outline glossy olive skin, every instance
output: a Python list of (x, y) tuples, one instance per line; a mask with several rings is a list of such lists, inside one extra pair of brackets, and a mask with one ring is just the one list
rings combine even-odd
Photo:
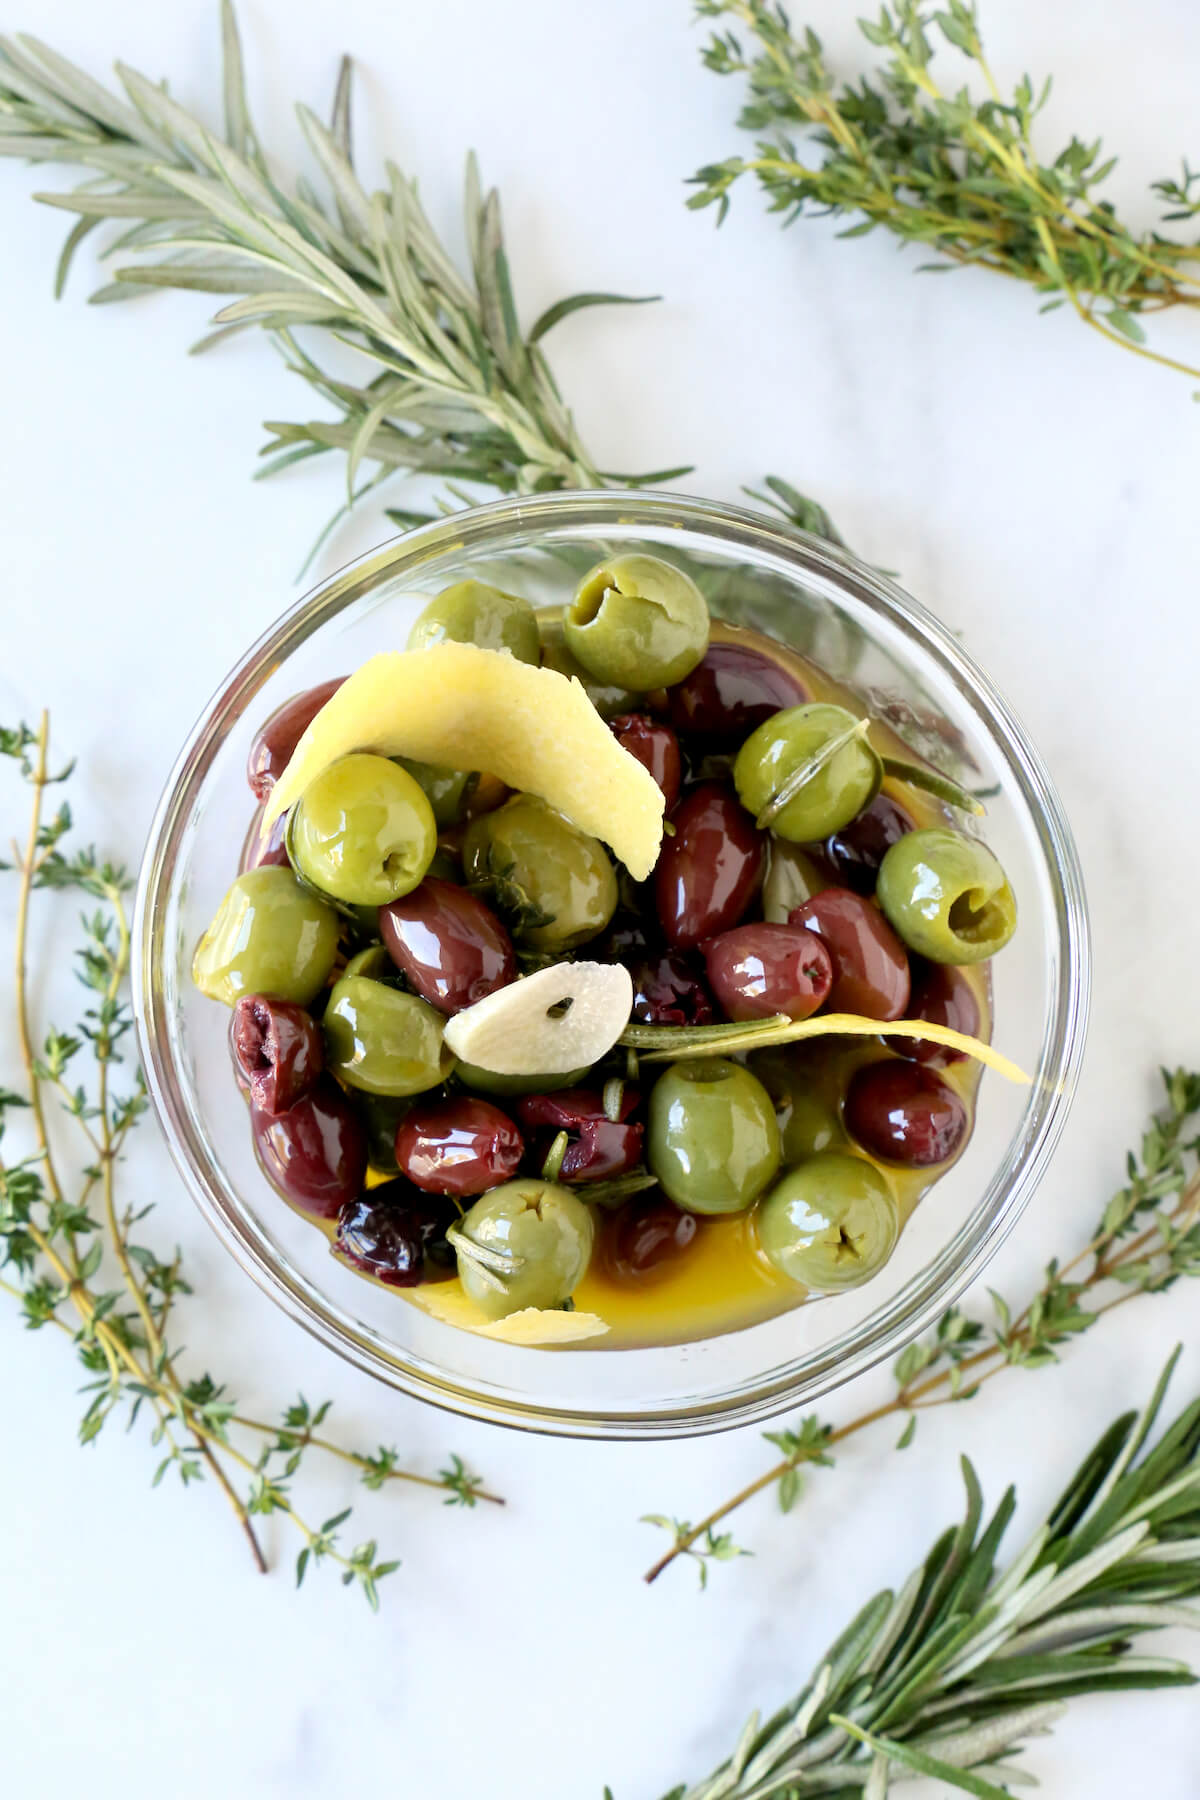
[(883, 1160), (914, 1168), (934, 1167), (949, 1161), (961, 1148), (969, 1132), (969, 1115), (962, 1097), (935, 1072), (913, 1062), (890, 1059), (859, 1069), (851, 1080), (844, 1104), (844, 1121), (851, 1136), (870, 1154)]
[(781, 839), (772, 837), (769, 844), (767, 869), (762, 888), (762, 907), (764, 918), (770, 923), (786, 923), (791, 912), (813, 896), (834, 883), (831, 871), (822, 854), (811, 849), (804, 850)]
[(643, 694), (679, 682), (698, 664), (707, 649), (710, 622), (707, 605), (696, 583), (684, 571), (657, 557), (632, 552), (603, 561), (585, 575), (563, 617), (564, 640), (571, 653), (598, 680)]
[(653, 777), (664, 795), (665, 808), (669, 811), (677, 799), (682, 779), (682, 760), (677, 737), (669, 726), (655, 721), (645, 714), (625, 713), (609, 721), (609, 728), (620, 744), (644, 766)]
[(748, 1070), (727, 1059), (713, 1058), (673, 1063), (659, 1079), (650, 1097), (647, 1148), (648, 1165), (669, 1197), (681, 1208), (703, 1214), (737, 1213), (748, 1208), (771, 1181), (780, 1163), (780, 1139), (774, 1108), (764, 1087)]
[(899, 1212), (884, 1174), (860, 1157), (831, 1152), (815, 1156), (786, 1174), (760, 1205), (756, 1217), (759, 1240), (765, 1256), (779, 1272), (817, 1293), (831, 1293), (857, 1286), (875, 1274), (891, 1256), (899, 1234)]
[[(332, 987), (323, 1020), (327, 1067), (348, 1085), (370, 1092), (404, 1097), (440, 1086), (454, 1069), (455, 1060), (443, 1042), (444, 1016), (424, 1000), (399, 990), (371, 974), (358, 972), (353, 963)], [(388, 960), (379, 946), (354, 962), (371, 968), (371, 959)]]
[(797, 677), (772, 659), (748, 645), (720, 642), (711, 644), (697, 667), (669, 692), (669, 718), (676, 731), (715, 744), (739, 744), (776, 712), (806, 702), (809, 694)]
[(391, 759), (415, 780), (429, 801), (438, 830), (446, 830), (458, 824), (464, 818), (470, 799), (479, 782), (478, 774), (398, 756)]
[(826, 839), (823, 851), (836, 883), (867, 896), (875, 892), (879, 867), (888, 849), (915, 826), (913, 819), (899, 804), (886, 794), (881, 793), (849, 824)]
[(833, 960), (822, 939), (796, 925), (763, 923), (743, 924), (708, 940), (703, 951), (709, 986), (725, 1014), (732, 1021), (750, 1020), (784, 1013), (798, 1021), (812, 1016), (826, 1001), (833, 983)]
[(316, 1218), (331, 1219), (362, 1188), (367, 1166), (366, 1130), (354, 1106), (333, 1080), (323, 1076), (303, 1098), (285, 1112), (270, 1115), (251, 1108), (252, 1125), (259, 1158), (270, 1181), (298, 1208)]
[(621, 1208), (611, 1222), (605, 1244), (607, 1266), (617, 1279), (630, 1284), (638, 1283), (664, 1271), (666, 1266), (685, 1253), (697, 1236), (699, 1225), (696, 1215), (679, 1209), (669, 1200), (660, 1195), (638, 1197)]
[(244, 873), (253, 868), (269, 866), (290, 867), (285, 841), (288, 821), (286, 814), (275, 820), (264, 837), (261, 829), (262, 809), (261, 805), (254, 815), (244, 841), (238, 865), (238, 873)]
[(547, 1093), (576, 1086), (588, 1076), (590, 1070), (585, 1067), (557, 1074), (507, 1075), (460, 1061), (455, 1068), (455, 1077), (467, 1088), (502, 1100), (531, 1093)]
[(473, 1198), (509, 1180), (518, 1170), (524, 1150), (523, 1136), (506, 1113), (486, 1101), (465, 1095), (434, 1102), (417, 1102), (406, 1115), (396, 1132), (395, 1155), (398, 1169), (416, 1188), (431, 1193)]
[(320, 1028), (308, 1012), (294, 1004), (257, 994), (241, 996), (234, 1007), (231, 1035), (235, 1061), (244, 1078), (253, 1104), (259, 1111), (272, 1114), (287, 1110), (312, 1088), (324, 1067), (323, 1041)]
[(558, 1133), (565, 1130), (570, 1138), (556, 1180), (569, 1184), (612, 1178), (632, 1170), (641, 1160), (644, 1126), (631, 1118), (640, 1101), (637, 1089), (624, 1086), (617, 1120), (610, 1119), (604, 1112), (602, 1095), (599, 1089), (579, 1088), (527, 1096), (517, 1101), (516, 1112), (523, 1125), (540, 1133), (536, 1153), (543, 1158)]
[(251, 790), (260, 802), (267, 799), (290, 759), (300, 738), (316, 715), (342, 684), (345, 678), (338, 677), (298, 694), (278, 708), (260, 729), (251, 746), (247, 763), (247, 777)]
[(506, 929), (478, 896), (448, 882), (429, 876), (410, 894), (379, 911), (379, 930), (391, 959), (420, 997), (449, 1016), (509, 984), (518, 973), (512, 944)]
[(337, 955), (339, 926), (337, 912), (302, 887), (289, 868), (266, 866), (238, 875), (197, 947), (192, 964), (192, 982), (209, 997), (232, 1007), (242, 994), (259, 993), (307, 1007), (324, 987)]
[(395, 1139), (401, 1123), (415, 1101), (410, 1097), (376, 1094), (358, 1088), (355, 1093), (355, 1102), (367, 1133), (368, 1157), (371, 1168), (382, 1174), (395, 1176), (399, 1171), (395, 1155)]
[[(815, 702), (783, 710), (758, 727), (743, 744), (734, 763), (734, 782), (741, 802), (756, 819), (774, 806), (787, 781), (828, 744), (855, 726), (855, 716), (838, 706)], [(795, 843), (812, 843), (844, 828), (867, 806), (878, 790), (882, 768), (873, 749), (859, 737), (854, 737), (834, 753), (831, 759), (813, 773), (796, 794), (768, 819), (772, 830), (780, 837)]]
[[(946, 1026), (970, 1036), (979, 1037), (982, 1021), (978, 998), (967, 977), (958, 968), (932, 963), (920, 963), (913, 969), (913, 986), (907, 1016)], [(944, 1068), (966, 1059), (966, 1052), (923, 1039), (896, 1039), (891, 1046), (898, 1055), (931, 1068)]]
[(535, 796), (522, 794), (469, 825), (463, 843), (463, 867), (468, 882), (482, 884), (488, 897), (510, 921), (516, 938), (536, 949), (558, 951), (580, 946), (603, 931), (616, 909), (619, 889), (612, 864), (600, 841), (582, 832)]
[(637, 710), (643, 697), (626, 687), (597, 681), (569, 650), (564, 640), (562, 620), (540, 617), (539, 624), (542, 642), (541, 665), (580, 682), (600, 716), (606, 720)]
[(341, 757), (310, 784), (293, 811), (286, 845), (297, 872), (317, 889), (348, 905), (381, 906), (412, 891), (423, 878), (437, 849), (437, 828), (431, 804), (413, 776), (390, 759), (362, 751)]
[(909, 948), (933, 962), (960, 965), (986, 960), (1005, 946), (1016, 929), (1017, 905), (1000, 863), (984, 844), (948, 828), (926, 828), (909, 833), (887, 851), (878, 874), (877, 895), (887, 919)]
[(421, 650), (445, 641), (475, 644), (483, 649), (508, 651), (520, 661), (536, 665), (540, 659), (540, 641), (535, 612), (528, 601), (475, 580), (465, 580), (444, 589), (426, 605), (411, 629), (407, 643), (408, 650)]
[(780, 1131), (783, 1166), (790, 1167), (814, 1155), (844, 1147), (846, 1140), (837, 1104), (830, 1091), (833, 1084), (814, 1071), (811, 1056), (798, 1055), (793, 1048), (781, 1047), (757, 1053), (751, 1059), (752, 1072), (762, 1081), (775, 1107)]
[(679, 950), (629, 964), (634, 991), (631, 1016), (638, 1023), (660, 1025), (703, 1025), (716, 1022), (716, 1008), (704, 978), (703, 964), (696, 953)]
[[(555, 1308), (569, 1298), (588, 1267), (594, 1240), (594, 1223), (588, 1208), (566, 1187), (533, 1179), (509, 1181), (476, 1201), (453, 1234), (459, 1274), (465, 1292), (489, 1319), (496, 1320), (527, 1307)], [(469, 1251), (475, 1245), (492, 1254), (492, 1267), (473, 1259)], [(493, 1260), (496, 1255), (509, 1260), (509, 1268), (496, 1267)]]
[(664, 935), (674, 948), (688, 948), (739, 923), (759, 887), (765, 860), (765, 840), (729, 789), (717, 783), (702, 783), (684, 796), (671, 816), (675, 835), (665, 837), (654, 875), (655, 906)]
[(834, 982), (826, 1003), (826, 1011), (853, 1013), (886, 1021), (905, 1017), (912, 985), (906, 950), (876, 906), (851, 890), (833, 887), (822, 891), (791, 913), (790, 923), (820, 935), (834, 960)]
[(333, 1254), (352, 1267), (390, 1286), (409, 1287), (452, 1278), (456, 1272), (455, 1259), (445, 1233), (459, 1216), (453, 1204), (433, 1199), (400, 1178), (374, 1187), (346, 1203), (339, 1211)]

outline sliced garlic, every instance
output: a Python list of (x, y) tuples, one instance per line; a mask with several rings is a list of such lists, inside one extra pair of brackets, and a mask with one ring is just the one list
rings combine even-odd
[(473, 1004), (447, 1021), (443, 1041), (462, 1061), (499, 1075), (555, 1075), (592, 1065), (612, 1048), (629, 1021), (633, 996), (630, 973), (622, 966), (585, 962), (564, 962), (531, 974)]

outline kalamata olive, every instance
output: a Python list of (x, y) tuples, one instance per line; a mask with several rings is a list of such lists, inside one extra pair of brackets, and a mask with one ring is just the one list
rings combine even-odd
[(231, 1039), (237, 1063), (247, 1082), (253, 1106), (262, 1113), (275, 1114), (288, 1110), (310, 1090), (325, 1067), (322, 1032), (310, 1014), (298, 1005), (254, 994), (241, 996), (234, 1007)]
[(669, 726), (654, 721), (644, 714), (626, 713), (609, 721), (609, 727), (620, 744), (646, 768), (662, 790), (668, 811), (675, 803), (681, 785), (682, 765), (678, 740)]
[(670, 721), (677, 731), (713, 740), (739, 742), (776, 711), (807, 701), (808, 693), (796, 676), (761, 652), (746, 645), (731, 643), (711, 643), (703, 659), (688, 677), (670, 690)]
[(697, 1236), (700, 1223), (694, 1214), (683, 1212), (664, 1196), (645, 1196), (637, 1198), (620, 1209), (612, 1221), (606, 1244), (606, 1259), (611, 1270), (619, 1279), (632, 1282), (651, 1274), (688, 1249)]
[(834, 881), (861, 894), (874, 894), (879, 866), (890, 846), (914, 828), (914, 820), (887, 794), (879, 793), (852, 822), (825, 840), (824, 854), (832, 868)]
[(657, 913), (668, 941), (677, 948), (690, 947), (739, 923), (760, 883), (765, 859), (765, 840), (729, 788), (717, 783), (702, 783), (685, 795), (672, 814), (673, 836), (665, 837), (654, 876)]
[(834, 979), (827, 1003), (827, 1011), (853, 1013), (886, 1021), (902, 1018), (910, 997), (910, 973), (906, 950), (879, 911), (870, 901), (846, 888), (825, 888), (790, 913), (788, 922), (820, 935), (833, 957)]
[(453, 1203), (426, 1196), (401, 1178), (380, 1185), (348, 1201), (339, 1211), (333, 1253), (348, 1264), (388, 1285), (405, 1287), (452, 1278), (456, 1271), (455, 1257), (444, 1235), (459, 1215)]
[(242, 1070), (239, 1058), (235, 1034), (236, 1020), (236, 1012), (232, 1012), (230, 1016), (228, 1039), (230, 1057), (236, 1082), (239, 1090), (248, 1100), (250, 1096), (250, 1082)]
[(929, 1167), (946, 1162), (959, 1150), (968, 1132), (968, 1113), (963, 1099), (939, 1075), (915, 1063), (888, 1059), (859, 1070), (851, 1080), (844, 1105), (845, 1127), (865, 1150), (882, 1160), (914, 1167)]
[(624, 913), (618, 915), (603, 938), (588, 946), (589, 960), (620, 962), (628, 966), (647, 955), (652, 946), (652, 933), (650, 921), (641, 916)]
[(255, 814), (244, 841), (237, 872), (242, 873), (254, 868), (266, 866), (289, 866), (289, 859), (285, 845), (285, 840), (288, 820), (286, 814), (275, 821), (264, 839), (260, 826), (263, 809), (260, 805)]
[(673, 950), (656, 957), (641, 960), (629, 965), (634, 991), (631, 1017), (638, 1023), (660, 1025), (703, 1025), (713, 1023), (716, 1016), (714, 1004), (705, 982), (699, 957), (687, 951)]
[(333, 1080), (323, 1076), (309, 1092), (286, 1112), (271, 1115), (252, 1108), (251, 1115), (258, 1154), (268, 1178), (296, 1207), (318, 1218), (333, 1218), (361, 1189), (367, 1166), (367, 1132), (356, 1110)]
[(602, 1094), (597, 1089), (577, 1088), (552, 1093), (523, 1096), (515, 1106), (522, 1123), (531, 1129), (544, 1128), (537, 1145), (542, 1158), (559, 1132), (567, 1131), (569, 1140), (556, 1180), (568, 1184), (605, 1179), (626, 1173), (641, 1160), (644, 1126), (630, 1119), (639, 1102), (638, 1090), (629, 1086), (623, 1087), (618, 1120), (612, 1120), (604, 1113)]
[[(962, 970), (948, 965), (929, 963), (913, 958), (913, 986), (907, 1016), (943, 1025), (975, 1037), (980, 1035), (981, 1012), (976, 992)], [(921, 1063), (930, 1068), (943, 1068), (967, 1058), (965, 1052), (922, 1039), (898, 1039), (888, 1046), (906, 1059)]]
[(510, 1179), (517, 1172), (525, 1146), (521, 1134), (506, 1112), (484, 1100), (467, 1096), (459, 1096), (427, 1104), (418, 1100), (399, 1124), (394, 1145), (398, 1170), (418, 1188), (429, 1193), (475, 1197)]
[(316, 715), (342, 684), (344, 676), (321, 684), (293, 697), (274, 712), (260, 729), (251, 746), (247, 763), (247, 777), (252, 791), (261, 802), (267, 799), (291, 757), (300, 738)]
[(818, 936), (795, 925), (764, 923), (740, 925), (707, 941), (703, 951), (710, 988), (728, 1018), (734, 1021), (762, 1018), (783, 1012), (798, 1020), (812, 1016), (825, 1001), (833, 984), (833, 962), (829, 950)]
[(516, 966), (512, 943), (503, 925), (478, 897), (444, 880), (428, 877), (411, 893), (379, 910), (379, 930), (392, 960), (422, 998), (446, 1014), (453, 1014), (507, 985), (516, 977)]

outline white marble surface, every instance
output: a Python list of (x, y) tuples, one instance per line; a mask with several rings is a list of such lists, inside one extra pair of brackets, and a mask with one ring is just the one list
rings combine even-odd
[[(1086, 864), (1097, 942), (1094, 1026), (1080, 1097), (1053, 1171), (993, 1274), (1016, 1290), (1049, 1253), (1079, 1242), (1152, 1096), (1155, 1064), (1197, 1059), (1195, 747), (1197, 414), (1186, 382), (1105, 347), (1061, 313), (1041, 320), (1026, 293), (982, 275), (919, 280), (883, 237), (837, 247), (822, 224), (782, 234), (747, 190), (721, 234), (682, 208), (681, 176), (736, 146), (734, 89), (700, 70), (683, 0), (513, 0), (380, 8), (371, 0), (247, 0), (242, 10), (255, 98), (268, 140), (298, 155), (290, 98), (324, 104), (342, 48), (361, 58), (360, 147), (417, 168), (435, 218), (449, 220), (468, 144), (504, 191), (518, 293), (527, 318), (567, 289), (662, 290), (664, 306), (570, 321), (554, 345), (556, 367), (601, 464), (650, 467), (693, 457), (696, 490), (719, 497), (773, 469), (823, 498), (851, 540), (959, 628), (1025, 719), (1061, 785)], [(1027, 1520), (1117, 1405), (1138, 1399), (1176, 1337), (1188, 1339), (1179, 1392), (1200, 1386), (1190, 1291), (1126, 1312), (1054, 1372), (1006, 1381), (978, 1407), (932, 1417), (902, 1463), (882, 1438), (861, 1440), (787, 1520), (762, 1502), (737, 1522), (756, 1554), (699, 1594), (687, 1568), (648, 1591), (637, 1578), (657, 1542), (641, 1511), (696, 1512), (764, 1464), (754, 1431), (671, 1447), (560, 1445), (453, 1422), (387, 1394), (325, 1355), (249, 1286), (195, 1215), (148, 1128), (128, 1175), (184, 1249), (202, 1298), (189, 1307), (186, 1342), (260, 1407), (300, 1389), (333, 1396), (348, 1436), (397, 1440), (428, 1467), (454, 1446), (511, 1498), (508, 1510), (462, 1517), (408, 1494), (363, 1498), (360, 1518), (405, 1560), (378, 1620), (331, 1582), (292, 1592), (287, 1535), (265, 1526), (282, 1572), (258, 1580), (215, 1491), (148, 1491), (150, 1454), (138, 1431), (81, 1453), (73, 1442), (76, 1376), (64, 1347), (0, 1317), (0, 1788), (14, 1799), (162, 1791), (176, 1800), (387, 1793), (508, 1800), (640, 1800), (712, 1765), (752, 1705), (781, 1699), (868, 1590), (900, 1575), (958, 1504), (955, 1453), (969, 1450), (992, 1494), (1016, 1476)], [(293, 571), (342, 479), (332, 465), (260, 488), (248, 483), (259, 419), (309, 405), (263, 345), (243, 341), (199, 363), (183, 357), (205, 308), (174, 296), (98, 313), (83, 306), (88, 257), (62, 306), (48, 298), (63, 217), (29, 204), (40, 177), (0, 166), (4, 258), (3, 609), (0, 717), (52, 706), (61, 744), (82, 756), (77, 809), (89, 835), (135, 858), (163, 775), (185, 730), (247, 638), (294, 598)], [(987, 0), (986, 21), (1000, 74), (1055, 70), (1050, 128), (1104, 134), (1124, 155), (1114, 191), (1144, 217), (1143, 186), (1194, 141), (1200, 14), (1185, 0), (1120, 0), (1101, 14), (1086, 0)], [(1056, 1800), (1116, 1800), (1138, 1786), (1162, 1800), (1195, 1800), (1200, 1781), (1195, 1698), (1169, 1693), (1082, 1704), (1031, 1759)], [(201, 106), (215, 106), (214, 9), (207, 0), (40, 0), (12, 16), (100, 73), (117, 52)], [(848, 48), (852, 9), (816, 0), (798, 10)], [(365, 516), (328, 548), (323, 572), (382, 534)], [(887, 1390), (882, 1373), (831, 1402), (838, 1418)], [(310, 1502), (319, 1518), (349, 1497), (335, 1473)], [(1194, 320), (1166, 334), (1196, 359)]]

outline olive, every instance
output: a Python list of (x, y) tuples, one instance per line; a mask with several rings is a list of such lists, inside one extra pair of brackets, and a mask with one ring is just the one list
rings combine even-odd
[(428, 877), (410, 894), (379, 910), (379, 931), (393, 963), (422, 998), (445, 1014), (452, 1014), (509, 984), (517, 974), (511, 939), (497, 918), (477, 896), (440, 878)]
[(647, 1195), (636, 1198), (621, 1208), (611, 1221), (605, 1244), (607, 1266), (619, 1280), (636, 1282), (661, 1271), (665, 1265), (686, 1251), (696, 1238), (700, 1226), (695, 1215), (681, 1210), (665, 1197)]
[[(380, 964), (388, 961), (382, 946), (375, 946), (353, 962), (332, 988), (323, 1019), (327, 1067), (348, 1085), (375, 1093), (407, 1097), (443, 1084), (454, 1068), (455, 1059), (443, 1043), (444, 1016), (417, 996), (399, 991), (377, 976)], [(373, 969), (374, 973), (359, 972), (363, 967)]]
[(910, 971), (904, 947), (874, 904), (849, 890), (833, 887), (819, 893), (792, 912), (788, 921), (820, 936), (833, 958), (834, 979), (827, 1003), (830, 1012), (846, 1012), (887, 1021), (904, 1017), (910, 994)]
[(914, 828), (914, 822), (908, 813), (886, 794), (879, 793), (853, 821), (826, 839), (824, 853), (837, 883), (865, 895), (874, 894), (879, 868), (888, 849)]
[(474, 644), (493, 651), (507, 650), (520, 661), (536, 665), (540, 659), (540, 641), (535, 612), (528, 601), (476, 580), (464, 580), (444, 589), (425, 606), (410, 631), (407, 643), (408, 650), (421, 650), (446, 641)]
[(523, 1137), (509, 1116), (491, 1103), (465, 1095), (412, 1106), (396, 1132), (395, 1153), (398, 1169), (421, 1191), (464, 1197), (479, 1195), (515, 1176), (524, 1151)]
[(471, 822), (463, 841), (464, 873), (510, 923), (515, 935), (533, 948), (558, 952), (581, 945), (604, 930), (617, 907), (618, 887), (612, 864), (600, 841), (582, 832), (536, 796), (521, 793), (493, 812)]
[(766, 1089), (747, 1069), (727, 1059), (709, 1058), (673, 1063), (654, 1085), (649, 1106), (648, 1165), (667, 1194), (681, 1208), (703, 1214), (737, 1213), (749, 1207), (772, 1179), (780, 1163), (780, 1141), (775, 1112)]
[(270, 866), (247, 871), (236, 878), (195, 951), (192, 967), (192, 981), (207, 996), (232, 1007), (241, 994), (258, 993), (305, 1006), (312, 1002), (325, 985), (339, 949), (337, 912), (303, 888), (289, 869)]
[(369, 1093), (359, 1088), (355, 1093), (355, 1101), (367, 1132), (368, 1156), (371, 1168), (386, 1175), (396, 1175), (399, 1171), (395, 1153), (395, 1139), (401, 1123), (414, 1102), (410, 1097)]
[(428, 800), (438, 829), (445, 830), (459, 823), (465, 815), (469, 800), (480, 782), (477, 774), (397, 756), (391, 759), (414, 779)]
[(829, 1293), (857, 1286), (878, 1271), (890, 1257), (899, 1235), (899, 1212), (885, 1175), (861, 1157), (831, 1152), (817, 1155), (785, 1175), (760, 1204), (756, 1218), (759, 1240), (766, 1257), (780, 1273), (816, 1292)]
[(762, 908), (765, 920), (772, 923), (786, 923), (792, 911), (814, 895), (833, 884), (832, 874), (822, 854), (803, 850), (779, 838), (772, 837), (769, 846), (768, 864), (762, 891)]
[(250, 1099), (250, 1083), (241, 1066), (236, 1038), (236, 1006), (230, 1017), (228, 1040), (229, 1052), (237, 1086), (245, 1098)]
[(1016, 902), (999, 861), (982, 843), (950, 828), (927, 828), (908, 833), (888, 850), (879, 871), (877, 892), (880, 905), (896, 932), (911, 949), (935, 963), (959, 965), (983, 961), (1007, 945), (1016, 927)]
[(741, 925), (708, 940), (703, 951), (710, 988), (729, 1019), (736, 1021), (769, 1017), (782, 1012), (799, 1021), (813, 1015), (825, 1001), (833, 983), (833, 960), (822, 939), (800, 927), (786, 924), (752, 923)]
[(299, 740), (313, 719), (342, 684), (345, 678), (339, 677), (321, 684), (293, 697), (271, 715), (254, 738), (248, 755), (247, 776), (251, 790), (259, 801), (266, 800), (289, 762)]
[(317, 1218), (330, 1219), (361, 1190), (367, 1168), (367, 1132), (354, 1106), (334, 1081), (323, 1076), (310, 1091), (285, 1112), (270, 1115), (252, 1107), (251, 1117), (257, 1151), (265, 1173), (281, 1193), (300, 1209)]
[(593, 676), (603, 682), (645, 693), (681, 681), (700, 662), (708, 645), (709, 613), (700, 589), (683, 570), (656, 557), (635, 553), (604, 560), (584, 576), (563, 618), (566, 647)]
[(960, 1150), (968, 1133), (969, 1117), (963, 1098), (936, 1073), (913, 1062), (887, 1059), (860, 1069), (852, 1079), (843, 1105), (847, 1131), (869, 1153), (883, 1160), (918, 1168), (937, 1166), (951, 1159)]
[[(926, 963), (914, 968), (912, 994), (907, 1011), (908, 1017), (940, 1024), (974, 1037), (979, 1037), (982, 1020), (978, 997), (969, 979), (961, 970), (944, 964)], [(889, 1045), (896, 1054), (932, 1068), (942, 1068), (966, 1059), (966, 1052), (923, 1039), (896, 1039)]]
[(624, 963), (628, 966), (647, 955), (651, 949), (653, 938), (651, 925), (645, 916), (626, 913), (619, 913), (602, 940), (589, 946), (589, 957), (595, 960)]
[(840, 1117), (840, 1087), (837, 1064), (829, 1060), (826, 1044), (820, 1043), (806, 1048), (795, 1046), (773, 1048), (755, 1053), (750, 1060), (751, 1070), (767, 1089), (774, 1105), (780, 1130), (782, 1164), (787, 1168), (820, 1152), (844, 1147), (846, 1140)]
[(243, 844), (237, 871), (243, 873), (254, 868), (269, 866), (290, 867), (285, 841), (288, 821), (286, 814), (276, 819), (264, 837), (261, 828), (263, 809), (261, 805), (255, 813)]
[(675, 835), (665, 837), (654, 875), (656, 908), (660, 924), (670, 944), (678, 948), (692, 947), (740, 922), (758, 887), (764, 863), (764, 839), (728, 789), (717, 783), (703, 783), (684, 795), (671, 817)]
[(437, 847), (437, 830), (432, 807), (414, 777), (390, 759), (358, 751), (336, 761), (309, 785), (292, 813), (287, 848), (298, 874), (319, 890), (347, 904), (381, 906), (410, 892), (423, 879)]
[(311, 1088), (324, 1067), (323, 1044), (320, 1027), (302, 1007), (259, 994), (241, 996), (235, 1004), (231, 1029), (235, 1060), (246, 1081), (253, 1105), (260, 1111), (272, 1114), (287, 1110)]
[(452, 1203), (438, 1202), (401, 1179), (383, 1183), (348, 1201), (339, 1211), (332, 1253), (342, 1261), (390, 1286), (406, 1287), (452, 1278), (456, 1272), (455, 1258), (445, 1234), (459, 1215)]
[(542, 619), (539, 623), (542, 639), (542, 664), (569, 679), (578, 680), (585, 690), (590, 701), (602, 718), (606, 720), (636, 710), (644, 697), (626, 687), (598, 682), (571, 653), (564, 642), (562, 621), (554, 619)]
[(544, 1129), (537, 1148), (542, 1158), (560, 1131), (568, 1133), (568, 1143), (555, 1179), (567, 1183), (592, 1181), (611, 1178), (628, 1172), (641, 1161), (644, 1127), (630, 1118), (639, 1103), (638, 1089), (624, 1085), (616, 1121), (604, 1111), (602, 1094), (596, 1089), (580, 1088), (525, 1096), (516, 1102), (516, 1112), (524, 1126)]
[(609, 727), (619, 743), (647, 769), (663, 792), (666, 810), (670, 810), (678, 797), (682, 776), (682, 763), (678, 740), (669, 726), (656, 722), (644, 714), (625, 713), (609, 721)]
[(638, 1023), (661, 1025), (704, 1025), (715, 1022), (716, 1015), (713, 1000), (705, 983), (702, 965), (698, 956), (691, 952), (675, 950), (634, 963), (629, 967), (634, 989), (631, 1017)]
[(591, 1071), (585, 1067), (556, 1074), (550, 1073), (522, 1075), (505, 1074), (480, 1067), (460, 1060), (455, 1068), (455, 1077), (469, 1089), (500, 1098), (506, 1098), (533, 1093), (545, 1093), (578, 1085)]
[(722, 642), (710, 644), (702, 660), (682, 681), (670, 688), (669, 718), (676, 731), (714, 742), (740, 743), (757, 727), (779, 711), (807, 701), (808, 693), (798, 678), (766, 654), (745, 644)]
[(588, 1208), (566, 1187), (538, 1180), (521, 1178), (498, 1187), (476, 1201), (450, 1236), (458, 1257), (458, 1272), (465, 1292), (492, 1321), (527, 1307), (558, 1308), (569, 1298), (586, 1271), (594, 1242), (594, 1223)]
[[(850, 823), (868, 804), (878, 791), (882, 772), (877, 754), (856, 730), (855, 716), (839, 706), (815, 702), (782, 710), (757, 728), (740, 748), (734, 766), (734, 782), (743, 805), (779, 836), (792, 842), (806, 843), (825, 838)], [(788, 799), (789, 785), (811, 763), (815, 763), (809, 775)]]

